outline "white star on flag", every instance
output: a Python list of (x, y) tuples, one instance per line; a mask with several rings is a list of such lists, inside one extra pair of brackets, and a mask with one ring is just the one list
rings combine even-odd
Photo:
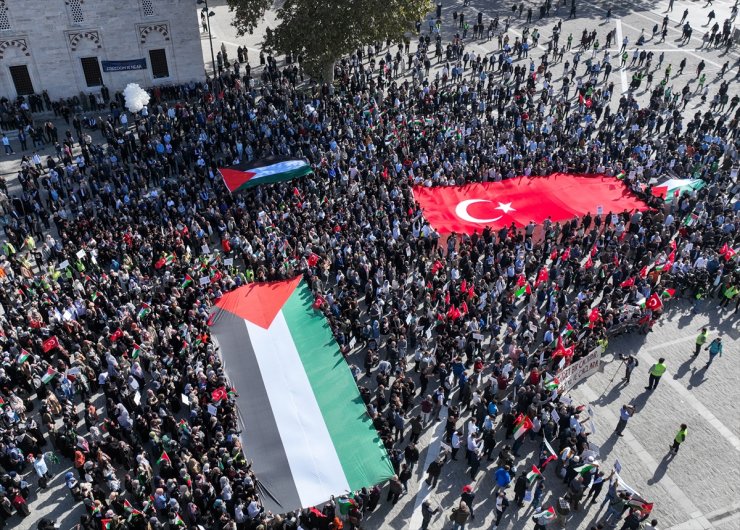
[(499, 202), (497, 207), (494, 209), (500, 210), (507, 214), (511, 211), (516, 211), (515, 209), (511, 207), (511, 202), (507, 203), (503, 203)]

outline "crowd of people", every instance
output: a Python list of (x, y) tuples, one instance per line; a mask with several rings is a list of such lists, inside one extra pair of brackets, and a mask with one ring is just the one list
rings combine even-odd
[[(721, 299), (719, 311), (738, 311), (740, 276), (733, 258), (739, 224), (731, 169), (738, 156), (738, 101), (685, 119), (678, 99), (666, 82), (650, 88), (650, 104), (640, 107), (632, 91), (618, 96), (587, 60), (586, 75), (578, 75), (580, 52), (558, 72), (558, 24), (538, 65), (527, 55), (536, 31), (512, 43), (504, 36), (492, 57), (474, 54), (460, 34), (442, 51), (434, 29), (396, 51), (382, 42), (337, 63), (335, 84), (299, 85), (299, 64), (281, 66), (268, 56), (258, 82), (227, 63), (220, 76), (202, 83), (157, 89), (149, 106), (136, 116), (126, 112), (120, 94), (108, 99), (110, 114), (84, 120), (64, 103), (54, 108), (69, 125), (62, 136), (52, 121), (41, 127), (24, 101), (13, 111), (4, 101), (3, 125), (13, 122), (40, 146), (23, 154), (18, 173), (19, 191), (1, 190), (5, 237), (0, 258), (2, 366), (0, 370), (0, 521), (26, 515), (36, 488), (46, 488), (66, 462), (75, 469), (63, 476), (68, 493), (85, 506), (79, 530), (196, 527), (230, 530), (355, 527), (381, 503), (385, 486), (389, 503), (398, 501), (419, 459), (418, 438), (436, 421), (445, 421), (445, 450), (426, 473), (432, 487), (463, 444), (471, 479), (490, 466), (495, 491), (478, 491), (478, 500), (494, 495), (498, 522), (522, 504), (529, 481), (523, 455), (533, 450), (544, 473), (552, 446), (557, 459), (553, 472), (567, 484), (567, 494), (553, 500), (560, 523), (609, 483), (607, 523), (625, 517), (625, 528), (636, 528), (650, 514), (597, 467), (576, 471), (593, 461), (581, 410), (547, 385), (558, 370), (625, 329), (648, 333), (664, 305), (640, 304), (667, 291), (691, 299), (698, 311), (707, 300)], [(397, 474), (389, 484), (351, 493), (351, 500), (285, 514), (266, 513), (260, 504), (259, 481), (243, 452), (234, 400), (219, 389), (241, 390), (225, 371), (209, 335), (208, 314), (220, 295), (248, 282), (284, 279), (304, 275), (344, 351)], [(605, 212), (568, 220), (441, 236), (428, 224), (413, 197), (412, 187), (498, 181), (520, 175), (536, 179), (557, 171), (617, 176), (652, 208), (644, 212)], [(302, 179), (230, 195), (216, 168), (274, 156), (300, 157), (309, 160), (315, 173)], [(702, 179), (707, 185), (666, 202), (652, 195), (652, 182), (667, 175)], [(452, 515), (457, 526), (473, 517), (475, 493), (468, 488)], [(533, 422), (527, 436), (507, 441), (523, 417)], [(427, 501), (422, 508), (425, 528), (438, 509)], [(532, 501), (540, 508), (547, 493), (539, 482)], [(429, 73), (435, 56), (444, 64)]]

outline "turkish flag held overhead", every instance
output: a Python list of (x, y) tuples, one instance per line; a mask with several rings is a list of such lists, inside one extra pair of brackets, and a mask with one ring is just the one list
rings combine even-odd
[(589, 212), (594, 214), (600, 206), (604, 213), (640, 210), (647, 210), (648, 206), (628, 190), (622, 182), (613, 178), (596, 175), (579, 176), (565, 173), (555, 173), (546, 177), (522, 177), (497, 182), (472, 184), (461, 186), (428, 188), (421, 186), (414, 187), (414, 196), (421, 206), (425, 217), (440, 234), (481, 232), (486, 225), (496, 229), (513, 224), (518, 227), (524, 227), (531, 221), (541, 223), (549, 216), (553, 222), (569, 220), (575, 216), (582, 216)]

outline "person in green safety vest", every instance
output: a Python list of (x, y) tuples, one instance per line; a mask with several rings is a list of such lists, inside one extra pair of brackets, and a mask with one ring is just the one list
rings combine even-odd
[(674, 438), (673, 444), (669, 448), (669, 452), (674, 455), (678, 452), (680, 444), (684, 442), (686, 438), (687, 434), (687, 424), (681, 424), (680, 428)]
[(653, 364), (649, 371), (649, 384), (644, 389), (650, 390), (654, 390), (657, 386), (661, 377), (662, 377), (665, 372), (667, 368), (665, 364), (665, 358), (660, 358), (657, 363)]

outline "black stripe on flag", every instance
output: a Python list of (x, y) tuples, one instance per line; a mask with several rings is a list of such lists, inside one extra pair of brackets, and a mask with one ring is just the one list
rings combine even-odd
[(258, 480), (261, 500), (266, 510), (276, 513), (284, 513), (301, 508), (301, 501), (293, 479), (288, 461), (270, 404), (268, 396), (250, 340), (245, 321), (231, 312), (217, 308), (211, 329), (217, 340), (229, 380), (234, 384), (239, 395), (236, 400), (240, 414), (243, 419), (243, 435), (245, 455), (254, 462), (252, 468)]
[(227, 167), (227, 169), (242, 171), (248, 171), (256, 168), (268, 166), (287, 161), (294, 160), (306, 160), (300, 157), (280, 156), (268, 157), (250, 162), (245, 162)]

